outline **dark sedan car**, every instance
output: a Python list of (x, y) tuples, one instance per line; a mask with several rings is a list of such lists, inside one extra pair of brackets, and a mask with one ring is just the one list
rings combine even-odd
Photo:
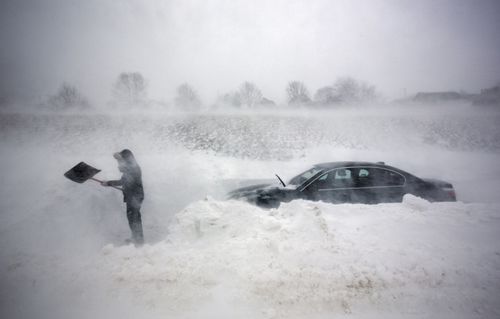
[(359, 203), (372, 204), (390, 202), (401, 202), (404, 194), (412, 194), (430, 201), (456, 201), (455, 191), (452, 184), (440, 180), (419, 178), (404, 171), (380, 162), (375, 163), (365, 162), (333, 162), (318, 164), (293, 178), (286, 184), (277, 176), (282, 185), (263, 184), (250, 186), (237, 189), (228, 194), (230, 199), (243, 199), (263, 207), (277, 207), (282, 202), (288, 202), (295, 199), (302, 199), (335, 203)]

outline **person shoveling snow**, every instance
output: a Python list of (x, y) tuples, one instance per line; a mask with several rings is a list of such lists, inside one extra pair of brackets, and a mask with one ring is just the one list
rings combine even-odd
[(142, 175), (141, 170), (135, 159), (133, 154), (129, 149), (125, 149), (112, 155), (118, 162), (118, 167), (123, 176), (119, 180), (103, 181), (99, 180), (93, 177), (101, 171), (83, 162), (82, 161), (63, 175), (73, 181), (78, 183), (82, 183), (90, 179), (98, 182), (103, 186), (109, 186), (122, 191), (124, 198), (123, 200), (126, 204), (126, 213), (132, 235), (130, 242), (133, 242), (136, 246), (144, 244), (144, 240), (141, 215), (140, 211), (141, 205), (144, 199), (144, 194), (142, 182)]
[(132, 234), (132, 242), (136, 245), (142, 245), (144, 241), (141, 215), (140, 211), (141, 205), (144, 199), (144, 194), (142, 182), (142, 175), (141, 170), (135, 159), (133, 154), (129, 149), (125, 149), (120, 152), (113, 154), (114, 158), (118, 161), (118, 168), (123, 174), (120, 180), (102, 181), (100, 185), (107, 186), (121, 186), (126, 204), (126, 209), (127, 217)]

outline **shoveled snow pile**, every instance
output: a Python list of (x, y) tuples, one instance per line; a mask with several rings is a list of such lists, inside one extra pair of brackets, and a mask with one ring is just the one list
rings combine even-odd
[(402, 204), (358, 205), (351, 204), (333, 205), (319, 202), (295, 201), (282, 205), (279, 209), (265, 210), (237, 201), (218, 201), (208, 198), (190, 205), (178, 214), (168, 236), (164, 241), (138, 249), (131, 246), (115, 247), (109, 244), (103, 248), (102, 254), (72, 273), (69, 279), (83, 290), (94, 290), (96, 285), (87, 283), (88, 278), (102, 278), (99, 295), (108, 304), (122, 303), (127, 305), (128, 313), (145, 317), (218, 318), (306, 318), (336, 315), (354, 317), (400, 317), (498, 318), (500, 311), (498, 300), (500, 293), (500, 206), (491, 204), (431, 203), (407, 194)]

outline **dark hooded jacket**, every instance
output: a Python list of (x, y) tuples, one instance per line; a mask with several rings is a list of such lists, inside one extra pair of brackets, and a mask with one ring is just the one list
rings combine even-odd
[(110, 181), (109, 180), (108, 185), (113, 186), (122, 186), (122, 189), (124, 197), (124, 202), (131, 203), (137, 201), (142, 202), (144, 198), (144, 192), (142, 182), (142, 175), (141, 170), (134, 157), (131, 151), (126, 149), (118, 153), (115, 153), (114, 156), (117, 160), (119, 165), (119, 169), (123, 174), (120, 180)]

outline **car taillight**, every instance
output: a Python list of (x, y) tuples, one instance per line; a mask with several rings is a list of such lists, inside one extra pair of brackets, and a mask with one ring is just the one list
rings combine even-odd
[(448, 187), (446, 188), (441, 189), (446, 193), (451, 200), (456, 201), (456, 195), (455, 191), (453, 187), (449, 188)]

